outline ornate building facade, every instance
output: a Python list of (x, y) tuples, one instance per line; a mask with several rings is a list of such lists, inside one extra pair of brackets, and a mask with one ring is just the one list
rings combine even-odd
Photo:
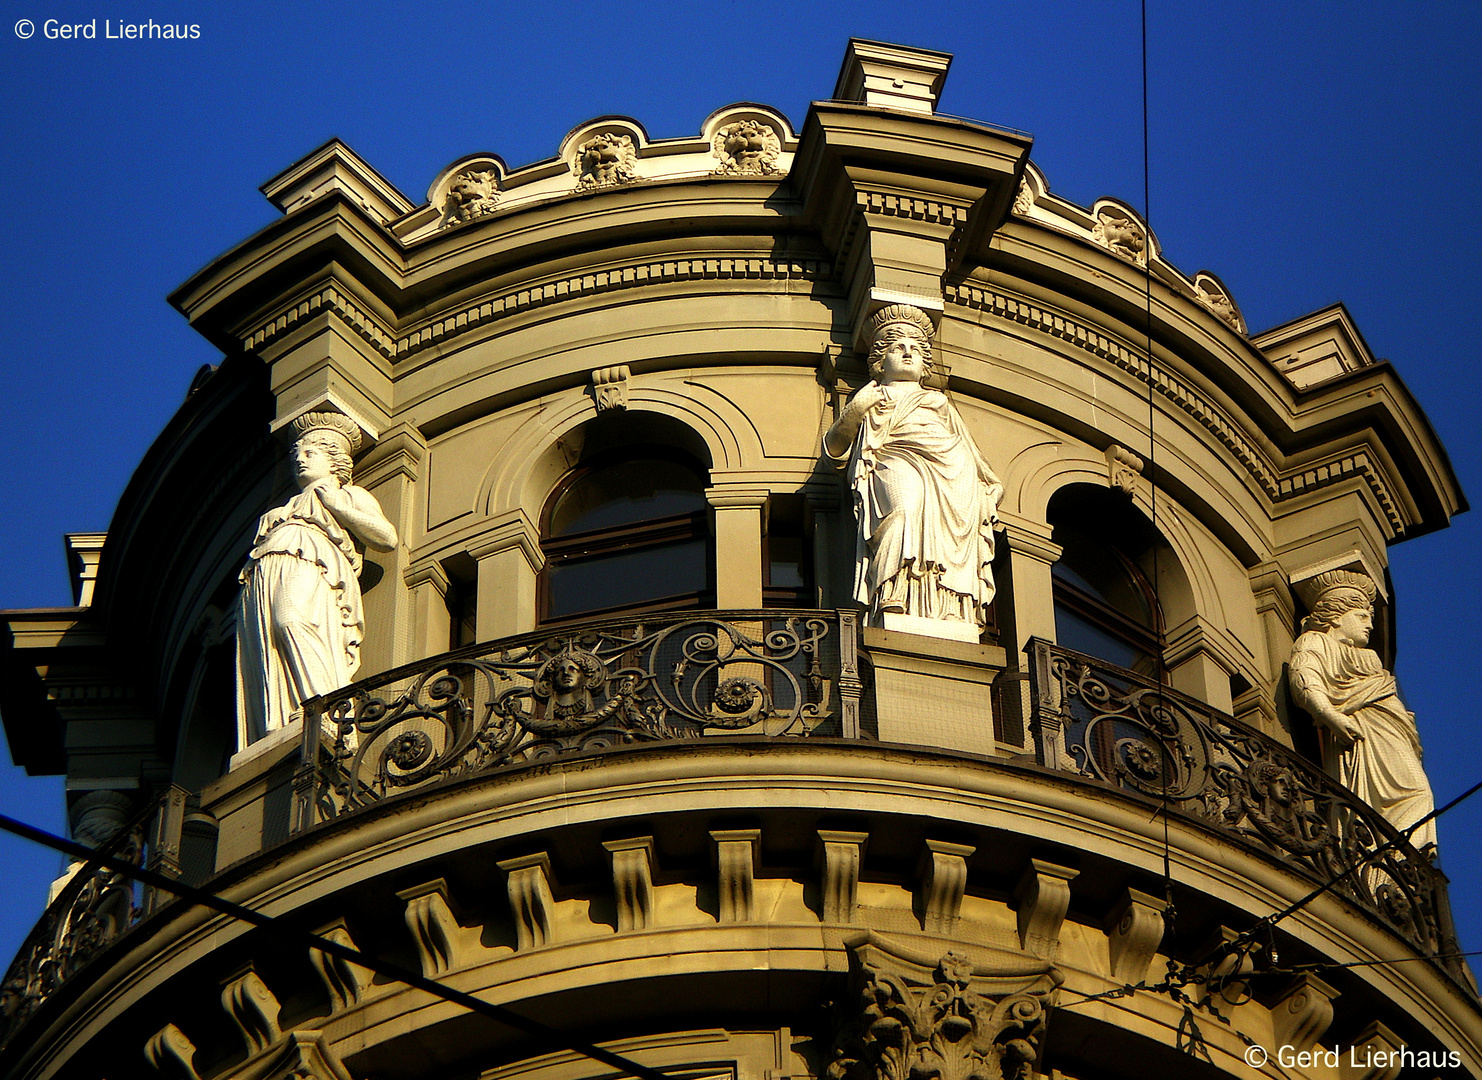
[[(1339, 782), (1344, 746), (1292, 702), (1287, 661), (1328, 582), (1348, 583), (1373, 610), (1373, 635), (1338, 643), (1390, 662), (1387, 545), (1444, 525), (1466, 503), (1428, 421), (1388, 363), (1376, 361), (1341, 305), (1254, 335), (1218, 277), (1173, 268), (1135, 210), (1107, 198), (1086, 209), (1054, 195), (1019, 134), (937, 113), (948, 55), (854, 40), (831, 99), (813, 103), (800, 126), (757, 103), (719, 108), (695, 137), (652, 141), (636, 120), (604, 116), (569, 133), (554, 158), (516, 169), (487, 154), (452, 162), (416, 205), (338, 140), (322, 146), (262, 188), (284, 216), (193, 275), (171, 300), (222, 353), (136, 471), (105, 537), (74, 536), (78, 606), (9, 613), (3, 715), (17, 761), (68, 776), (77, 837), (540, 1022), (555, 1034), (535, 1037), (323, 952), (284, 949), (248, 925), (86, 865), (75, 866), (5, 978), (3, 1068), (12, 1077), (211, 1080), (611, 1077), (615, 1069), (567, 1046), (592, 1043), (670, 1077), (796, 1078), (1245, 1076), (1264, 1052), (1275, 1075), (1392, 1077), (1418, 1061), (1482, 1076), (1482, 1009), (1454, 942), (1444, 875), (1382, 808)], [(278, 588), (251, 577), (276, 556), (315, 563), (350, 686), (292, 693), (310, 661), (287, 662), (278, 706), (244, 707), (238, 656), (271, 652), (282, 621), (248, 626)], [(338, 556), (271, 539), (286, 519), (331, 538)], [(336, 479), (301, 450), (313, 433), (348, 460)]]

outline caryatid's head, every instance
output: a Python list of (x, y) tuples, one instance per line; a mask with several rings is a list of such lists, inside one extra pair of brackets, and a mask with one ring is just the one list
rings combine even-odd
[(920, 382), (930, 373), (932, 360), (931, 339), (933, 328), (929, 317), (918, 308), (908, 305), (890, 305), (878, 312), (872, 321), (873, 340), (869, 356), (869, 368), (872, 378), (882, 384), (898, 382)]
[(1329, 633), (1344, 644), (1366, 647), (1372, 632), (1374, 601), (1377, 591), (1375, 584), (1367, 575), (1336, 569), (1320, 574), (1297, 586), (1297, 590), (1307, 604), (1310, 612), (1303, 622), (1305, 630)]
[(291, 451), (296, 479), (303, 488), (319, 480), (332, 475), (342, 488), (350, 483), (353, 470), (353, 453), (360, 443), (360, 432), (358, 426), (342, 414), (329, 412), (306, 413), (292, 422), (297, 437)]

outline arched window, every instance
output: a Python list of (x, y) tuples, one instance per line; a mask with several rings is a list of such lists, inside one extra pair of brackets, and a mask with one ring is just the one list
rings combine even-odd
[(1080, 484), (1059, 493), (1051, 502), (1050, 513), (1054, 542), (1064, 550), (1052, 569), (1057, 643), (1145, 675), (1156, 675), (1163, 644), (1163, 618), (1149, 570), (1156, 537), (1150, 525), (1121, 494)]
[(714, 591), (704, 470), (684, 455), (662, 447), (637, 447), (572, 470), (558, 485), (545, 506), (541, 531), (546, 564), (541, 583), (542, 620), (548, 622), (606, 613), (669, 610), (713, 606)]

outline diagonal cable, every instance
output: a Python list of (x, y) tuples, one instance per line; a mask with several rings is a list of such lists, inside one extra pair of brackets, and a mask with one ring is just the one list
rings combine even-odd
[(313, 949), (357, 965), (460, 1006), (523, 1033), (543, 1039), (614, 1068), (639, 1080), (672, 1080), (668, 1075), (598, 1046), (574, 1038), (554, 1028), (509, 1009), (452, 988), (413, 971), (292, 926), (204, 890), (55, 835), (0, 814), (0, 829), (129, 877), (151, 887), (171, 892), (194, 904), (204, 906), (254, 926), (284, 944)]

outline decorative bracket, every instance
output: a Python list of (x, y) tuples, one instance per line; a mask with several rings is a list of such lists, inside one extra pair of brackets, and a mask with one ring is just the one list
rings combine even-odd
[(454, 913), (448, 888), (444, 879), (439, 878), (419, 886), (396, 893), (397, 897), (406, 903), (405, 920), (415, 939), (423, 975), (429, 978), (437, 977), (461, 965), (461, 927)]
[(144, 1055), (152, 1067), (170, 1080), (201, 1080), (194, 1066), (195, 1046), (178, 1027), (171, 1023), (162, 1028), (145, 1043)]
[(715, 843), (718, 868), (719, 915), (720, 923), (751, 922), (754, 918), (754, 880), (759, 844), (760, 829), (712, 830), (710, 834)]
[(553, 940), (552, 913), (554, 902), (551, 887), (551, 866), (548, 853), (542, 853), (501, 861), (496, 865), (507, 873), (507, 891), (516, 930), (518, 952), (540, 947)]
[[(1254, 961), (1248, 952), (1244, 951), (1226, 952), (1218, 961), (1206, 966), (1207, 986), (1206, 1001), (1212, 1005), (1234, 1006), (1246, 999), (1249, 982), (1247, 976), (1254, 968)], [(1209, 955), (1221, 950), (1241, 935), (1227, 927), (1221, 925), (1198, 951), (1199, 955)]]
[(595, 369), (590, 373), (598, 413), (610, 410), (625, 410), (628, 405), (628, 381), (632, 375), (630, 369), (626, 364), (610, 367)]
[(967, 878), (966, 859), (977, 851), (974, 846), (926, 840), (918, 873), (919, 883), (917, 900), (924, 928), (928, 933), (950, 933), (959, 914)]
[[(363, 989), (369, 982), (369, 969), (316, 949), (310, 949), (309, 959), (327, 989), (332, 1005), (332, 1014), (336, 1014), (358, 1003)], [(317, 936), (348, 948), (357, 948), (342, 918), (316, 931)]]
[(1329, 1028), (1334, 1016), (1333, 999), (1338, 995), (1336, 990), (1311, 974), (1306, 972), (1298, 977), (1272, 1007), (1271, 1012), (1275, 1044), (1290, 1046), (1299, 1051), (1313, 1048)]
[(1167, 902), (1129, 888), (1124, 890), (1120, 901), (1113, 907), (1105, 925), (1108, 941), (1110, 977), (1119, 983), (1137, 983), (1143, 979), (1165, 933), (1164, 913)]
[(281, 1037), (278, 1019), (281, 1008), (279, 1002), (249, 964), (246, 969), (225, 983), (221, 996), (223, 1006), (243, 1036), (249, 1054), (254, 1054), (265, 1049)]
[(1058, 865), (1044, 860), (1032, 859), (1022, 875), (1015, 891), (1017, 904), (1018, 930), (1021, 946), (1033, 955), (1045, 958), (1052, 958), (1058, 946), (1061, 927), (1069, 905), (1070, 895), (1069, 882), (1079, 874), (1079, 870)]
[(1351, 1039), (1349, 1055), (1351, 1061), (1362, 1062), (1355, 1067), (1342, 1068), (1343, 1080), (1397, 1080), (1403, 1068), (1402, 1055), (1398, 1052), (1406, 1043), (1379, 1021), (1372, 1021)]
[(654, 861), (654, 839), (650, 836), (604, 842), (603, 846), (610, 854), (619, 933), (647, 929), (651, 924), (653, 908), (652, 868)]
[(825, 923), (853, 923), (856, 906), (857, 889), (864, 850), (869, 833), (819, 830), (823, 919)]
[(1121, 445), (1113, 443), (1107, 447), (1105, 454), (1108, 468), (1108, 478), (1110, 487), (1130, 495), (1135, 494), (1137, 480), (1144, 466), (1144, 460)]

